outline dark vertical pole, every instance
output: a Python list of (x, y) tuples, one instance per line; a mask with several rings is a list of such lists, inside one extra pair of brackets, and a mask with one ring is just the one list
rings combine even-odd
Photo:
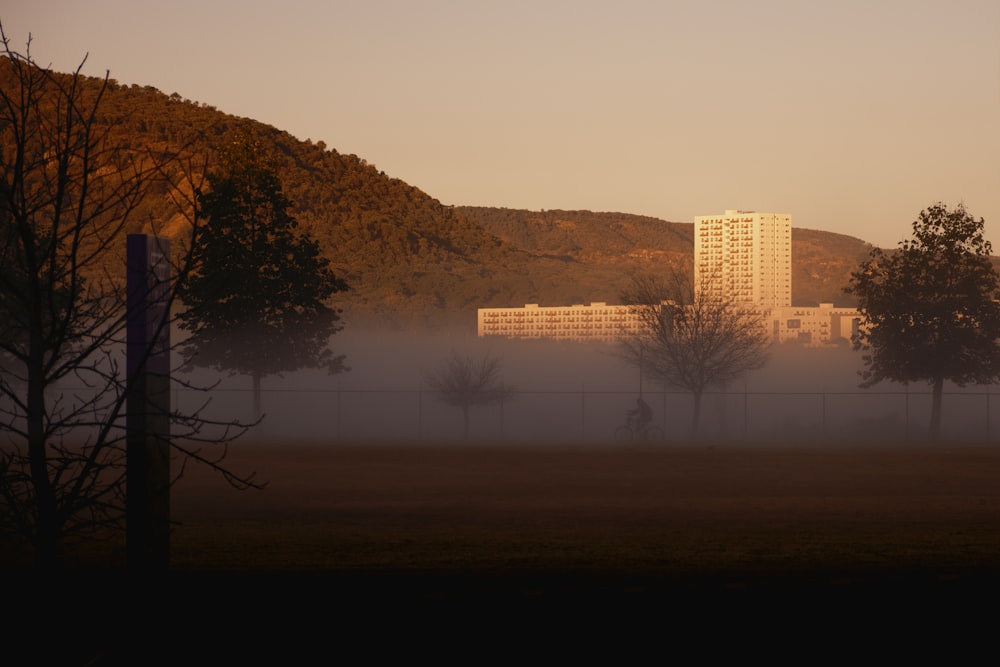
[(743, 438), (744, 440), (748, 439), (748, 391), (746, 383), (745, 383), (743, 395)]
[(641, 398), (643, 391), (643, 376), (644, 354), (644, 346), (640, 344), (639, 351), (640, 351), (639, 366), (639, 394)]
[(341, 439), (342, 428), (341, 423), (341, 388), (338, 382), (337, 398), (336, 403), (336, 435), (337, 441)]
[(500, 439), (503, 440), (504, 438), (504, 420), (505, 416), (504, 412), (505, 396), (503, 385), (501, 384), (500, 411)]
[(127, 377), (128, 384), (126, 427), (126, 548), (129, 568), (138, 571), (165, 571), (169, 566), (169, 512), (170, 346), (168, 304), (170, 281), (169, 240), (149, 235), (128, 235), (127, 240)]
[(908, 384), (905, 384), (905, 395), (904, 424), (904, 439), (908, 441), (909, 437), (909, 401)]
[(668, 440), (667, 425), (667, 397), (668, 385), (665, 380), (663, 384), (662, 405), (662, 417), (661, 421), (664, 434), (664, 440)]
[(826, 396), (825, 385), (822, 392), (822, 426), (821, 435), (824, 442), (826, 441), (827, 435), (827, 427)]

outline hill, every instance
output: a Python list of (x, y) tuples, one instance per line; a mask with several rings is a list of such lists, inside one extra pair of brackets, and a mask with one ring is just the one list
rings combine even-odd
[[(655, 270), (692, 256), (693, 225), (628, 214), (581, 211), (530, 211), (446, 205), (411, 185), (390, 176), (356, 155), (342, 154), (322, 142), (302, 141), (279, 129), (147, 86), (123, 86), (112, 81), (101, 105), (97, 129), (125, 151), (169, 159), (165, 176), (175, 183), (198, 182), (204, 172), (215, 168), (218, 150), (238, 127), (249, 126), (271, 153), (300, 225), (319, 240), (324, 254), (353, 289), (338, 298), (347, 323), (373, 323), (395, 326), (458, 324), (474, 328), (477, 307), (616, 301), (631, 270)], [(868, 246), (859, 240), (822, 231), (793, 230), (793, 299), (799, 305), (830, 301), (847, 305), (841, 290), (850, 271), (866, 253)], [(174, 206), (165, 183), (154, 184), (127, 232), (156, 232), (181, 240), (188, 231), (186, 219)], [(0, 86), (13, 86), (8, 62), (0, 66)], [(101, 79), (84, 78), (85, 94), (97, 94)]]

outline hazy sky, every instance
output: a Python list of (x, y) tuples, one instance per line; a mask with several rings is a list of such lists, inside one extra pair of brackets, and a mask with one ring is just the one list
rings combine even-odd
[(937, 201), (958, 204), (986, 220), (987, 235), (1000, 255), (1000, 0), (615, 0), (349, 0), (178, 0), (168, 3), (139, 0), (16, 0), (0, 10), (0, 20), (11, 44), (21, 50), (30, 31), (34, 58), (61, 71), (73, 70), (89, 52), (85, 73), (145, 85), (261, 121), (361, 158), (447, 204), (627, 212), (683, 222), (733, 207), (790, 214), (794, 226), (844, 233), (888, 247), (907, 237), (920, 210)]

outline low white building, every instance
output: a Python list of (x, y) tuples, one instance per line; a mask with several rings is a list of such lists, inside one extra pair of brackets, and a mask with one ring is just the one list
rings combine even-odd
[(603, 302), (593, 302), (588, 305), (577, 304), (570, 306), (543, 307), (536, 304), (527, 304), (522, 308), (478, 308), (478, 333), (480, 337), (494, 335), (515, 338), (546, 338), (566, 340), (596, 340), (612, 342), (624, 335), (635, 335), (639, 330), (639, 318), (630, 312), (630, 307), (626, 305), (609, 305)]
[[(564, 340), (615, 342), (625, 336), (633, 336), (641, 331), (640, 321), (630, 305), (610, 305), (603, 302), (593, 302), (588, 305), (542, 307), (537, 304), (528, 304), (519, 308), (478, 308), (478, 333), (479, 337), (498, 336), (510, 338), (544, 338)], [(807, 347), (819, 347), (849, 343), (860, 325), (860, 313), (854, 308), (838, 308), (825, 302), (818, 307), (781, 307), (764, 311), (764, 324), (775, 343), (794, 342)]]
[(858, 332), (861, 320), (861, 313), (855, 308), (837, 308), (831, 303), (822, 303), (817, 307), (797, 307), (791, 306), (772, 309), (766, 317), (771, 324), (772, 339), (776, 342), (797, 342), (808, 347), (817, 347), (850, 343), (853, 335)]

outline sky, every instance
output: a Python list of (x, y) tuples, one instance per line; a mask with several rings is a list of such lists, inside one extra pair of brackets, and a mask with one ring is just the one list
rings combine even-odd
[(60, 71), (73, 71), (87, 55), (84, 74), (109, 75), (120, 83), (146, 85), (265, 123), (363, 159), (446, 204), (622, 212), (681, 222), (732, 208), (790, 214), (796, 227), (842, 233), (888, 248), (911, 236), (912, 222), (931, 204), (964, 205), (973, 216), (985, 219), (986, 236), (1000, 255), (1000, 3), (996, 0), (625, 0), (282, 0), (177, 0), (167, 3), (138, 0), (16, 0), (0, 10), (0, 21), (12, 48), (23, 52), (29, 33), (33, 58)]

